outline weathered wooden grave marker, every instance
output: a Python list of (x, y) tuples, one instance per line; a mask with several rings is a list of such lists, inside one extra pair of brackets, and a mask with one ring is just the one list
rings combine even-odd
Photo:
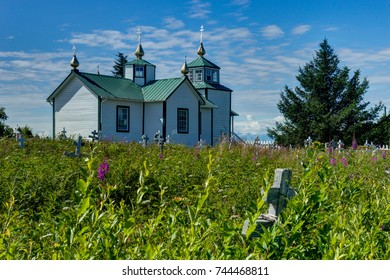
[[(275, 172), (274, 182), (272, 186), (268, 192), (267, 196), (265, 200), (269, 205), (269, 209), (267, 214), (261, 214), (256, 221), (256, 228), (254, 232), (248, 237), (252, 238), (255, 237), (259, 237), (263, 230), (263, 227), (267, 228), (272, 226), (278, 219), (279, 215), (286, 206), (288, 199), (292, 198), (295, 194), (295, 192), (290, 186), (292, 171), (288, 169), (276, 169)], [(246, 236), (249, 226), (250, 220), (245, 220), (242, 230), (242, 235)]]
[(17, 142), (19, 142), (19, 146), (20, 148), (24, 148), (25, 146), (26, 139), (23, 137), (23, 134), (19, 134), (19, 136), (17, 138)]
[(91, 132), (92, 135), (87, 136), (92, 139), (92, 142), (99, 140), (99, 132), (98, 132), (95, 130)]
[(143, 136), (142, 134), (142, 144), (144, 148), (146, 148), (148, 143), (149, 137), (148, 136), (144, 134)]
[(164, 144), (164, 139), (159, 130), (156, 134), (155, 132), (154, 138), (154, 142), (159, 145), (160, 149), (161, 156), (163, 154)]
[(81, 135), (79, 135), (77, 143), (75, 140), (74, 144), (76, 147), (76, 148), (74, 153), (64, 152), (64, 155), (71, 157), (81, 157), (81, 146), (85, 145), (84, 144), (83, 142), (82, 144), (82, 139)]
[(61, 132), (60, 139), (67, 139), (66, 133), (68, 132), (65, 130), (65, 126)]

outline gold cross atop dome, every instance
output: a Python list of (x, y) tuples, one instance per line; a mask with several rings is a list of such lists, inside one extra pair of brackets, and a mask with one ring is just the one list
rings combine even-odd
[(140, 45), (141, 43), (141, 37), (142, 31), (140, 26), (137, 27), (138, 42)]
[(74, 53), (70, 63), (71, 67), (73, 67), (74, 70), (76, 70), (79, 65), (79, 62), (76, 56), (76, 48), (73, 44), (73, 48), (72, 49)]
[(204, 27), (205, 26), (201, 25), (200, 32), (201, 33), (200, 36), (200, 45), (197, 51), (197, 54), (201, 57), (203, 57), (206, 52), (203, 46), (203, 37)]
[(204, 27), (205, 26), (201, 25), (200, 30), (200, 43), (203, 43), (203, 37)]
[(138, 44), (137, 48), (135, 52), (136, 57), (138, 58), (136, 59), (142, 59), (142, 57), (144, 54), (144, 53), (141, 43), (141, 37), (142, 31), (140, 27), (138, 26), (137, 30), (138, 40)]

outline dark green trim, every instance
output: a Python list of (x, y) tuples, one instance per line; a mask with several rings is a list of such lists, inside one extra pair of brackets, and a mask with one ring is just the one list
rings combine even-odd
[(214, 109), (211, 109), (211, 146), (213, 146), (214, 135), (213, 131), (214, 127)]
[(102, 107), (101, 109), (102, 105), (102, 98), (100, 97), (98, 97), (98, 132), (100, 132), (102, 128)]
[(201, 123), (201, 119), (200, 102), (198, 102), (198, 143), (200, 140), (202, 126)]
[(145, 124), (145, 102), (143, 102), (143, 106), (142, 117), (142, 135), (146, 134), (145, 133), (145, 126), (144, 128)]
[(55, 139), (55, 100), (53, 97), (52, 103), (52, 107), (53, 113), (52, 111), (53, 117), (53, 127), (52, 130), (53, 128), (52, 136), (53, 134), (53, 139)]
[[(177, 115), (176, 113), (177, 121), (177, 133), (180, 134), (189, 134), (189, 109), (187, 108), (177, 108)], [(187, 115), (186, 122), (186, 130), (184, 131), (179, 130), (179, 111), (186, 111), (186, 117)]]
[[(130, 131), (130, 106), (126, 106), (118, 105), (116, 107), (116, 132), (123, 133), (129, 133)], [(128, 113), (127, 116), (127, 120), (128, 126), (127, 124), (127, 129), (120, 130), (118, 127), (119, 123), (118, 122), (118, 116), (119, 108), (123, 108), (127, 109)]]
[(167, 121), (166, 117), (167, 113), (167, 105), (165, 100), (163, 103), (163, 122), (162, 127), (163, 125), (163, 132), (162, 130), (163, 136), (164, 141), (166, 138), (166, 125)]
[(229, 103), (229, 132), (228, 130), (230, 136), (231, 133), (231, 118), (230, 114), (231, 110), (231, 103), (232, 99), (231, 92), (229, 94), (229, 100), (230, 98)]

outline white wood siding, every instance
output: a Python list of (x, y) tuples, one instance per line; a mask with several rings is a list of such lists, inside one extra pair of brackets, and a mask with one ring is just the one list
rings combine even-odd
[(230, 133), (230, 122), (231, 100), (231, 93), (226, 91), (210, 90), (208, 92), (208, 99), (215, 104), (218, 108), (213, 109), (213, 130), (214, 144), (217, 144), (222, 134), (226, 134)]
[[(143, 106), (141, 102), (132, 102), (109, 100), (104, 100), (103, 98), (101, 105), (102, 108), (101, 113), (102, 125), (101, 134), (103, 138), (111, 139), (114, 141), (134, 141), (138, 142), (142, 140), (142, 116)], [(129, 132), (117, 132), (116, 127), (117, 110), (117, 106), (129, 106), (130, 122)]]
[[(159, 130), (162, 134), (163, 128), (162, 123), (160, 119), (163, 117), (163, 102), (155, 102), (151, 103), (145, 103), (145, 109), (144, 118), (145, 122), (144, 125), (145, 135), (149, 136), (149, 141), (153, 141), (154, 134)], [(142, 119), (139, 121), (142, 122)]]
[(133, 80), (133, 65), (126, 65), (125, 68), (125, 78)]
[(204, 108), (202, 109), (201, 110), (201, 140), (205, 141), (205, 144), (210, 145), (211, 145), (212, 141), (211, 136), (211, 128), (212, 130), (211, 121), (211, 115), (212, 109), (208, 109)]
[(82, 83), (79, 79), (73, 78), (63, 89), (59, 95), (55, 99), (55, 135), (57, 136), (64, 127), (67, 132), (67, 136), (73, 136), (77, 137), (79, 134), (85, 138), (94, 130), (98, 130), (98, 100)]
[[(198, 142), (199, 124), (199, 101), (196, 96), (197, 93), (194, 90), (187, 82), (183, 82), (177, 90), (167, 99), (166, 126), (166, 133), (170, 136), (170, 140), (174, 143), (179, 143), (187, 145), (196, 145)], [(188, 133), (177, 133), (177, 108), (183, 108), (188, 109), (189, 124), (189, 128)]]
[(146, 83), (148, 83), (150, 81), (154, 81), (155, 79), (155, 67), (150, 65), (147, 65), (146, 68)]

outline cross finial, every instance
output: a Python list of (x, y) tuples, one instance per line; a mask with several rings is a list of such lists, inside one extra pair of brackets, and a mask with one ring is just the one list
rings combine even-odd
[(200, 28), (200, 34), (201, 32), (200, 37), (200, 41), (202, 44), (203, 40), (203, 37), (204, 27), (202, 24)]
[(140, 45), (141, 43), (141, 37), (142, 31), (140, 26), (138, 26), (137, 29), (138, 41)]
[(77, 50), (74, 44), (72, 49), (74, 53), (75, 56), (76, 54), (76, 50)]

